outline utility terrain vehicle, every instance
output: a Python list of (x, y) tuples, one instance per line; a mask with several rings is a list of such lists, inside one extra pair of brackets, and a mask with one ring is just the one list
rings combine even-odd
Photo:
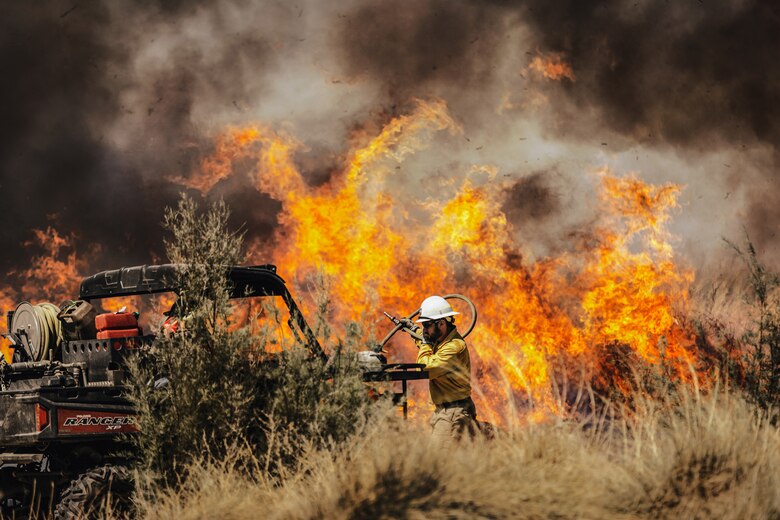
[[(136, 314), (130, 312), (98, 315), (95, 308), (102, 299), (170, 292), (175, 293), (176, 265), (139, 266), (101, 272), (82, 280), (78, 300), (66, 302), (59, 306), (48, 303), (33, 305), (25, 301), (8, 314), (8, 335), (14, 348), (12, 364), (0, 359), (0, 506), (4, 516), (28, 514), (31, 509), (44, 512), (56, 503), (54, 518), (71, 518), (98, 506), (110, 488), (112, 496), (120, 497), (132, 489), (126, 459), (116, 454), (128, 451), (127, 435), (138, 431), (133, 409), (125, 395), (126, 359), (149, 348), (154, 338), (139, 328)], [(282, 279), (272, 265), (230, 268), (231, 296), (280, 297), (289, 312), (289, 328), (317, 357), (325, 355)]]

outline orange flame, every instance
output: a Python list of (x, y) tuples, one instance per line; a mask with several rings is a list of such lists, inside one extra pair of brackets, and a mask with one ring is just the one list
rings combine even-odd
[(14, 351), (11, 342), (8, 338), (4, 337), (0, 337), (0, 353), (8, 364), (12, 363)]
[[(496, 169), (482, 166), (472, 168), (461, 183), (441, 181), (437, 186), (405, 187), (396, 166), (427, 147), (435, 132), (462, 132), (441, 100), (417, 101), (410, 113), (393, 118), (374, 136), (363, 136), (328, 183), (312, 188), (295, 165), (295, 153), (304, 146), (293, 137), (260, 125), (230, 130), (217, 139), (214, 153), (204, 159), (198, 172), (189, 178), (175, 181), (206, 192), (234, 172), (236, 162), (255, 161), (252, 180), (258, 190), (283, 202), (273, 247), (258, 242), (251, 245), (250, 254), (260, 263), (275, 261), (283, 275), (302, 285), (324, 272), (329, 278), (334, 324), (345, 324), (351, 320), (375, 321), (382, 311), (412, 311), (427, 295), (463, 292), (473, 299), (480, 311), (480, 323), (468, 340), (474, 357), (475, 395), (482, 414), (500, 422), (509, 389), (510, 397), (530, 399), (549, 412), (558, 410), (551, 388), (552, 363), (563, 358), (597, 372), (607, 345), (622, 344), (649, 363), (671, 365), (681, 379), (687, 378), (694, 354), (692, 335), (674, 319), (675, 311), (685, 311), (693, 272), (677, 264), (667, 226), (681, 188), (675, 185), (652, 186), (631, 175), (619, 178), (604, 169), (596, 173), (599, 193), (597, 219), (590, 235), (568, 253), (530, 263), (525, 261), (521, 241), (502, 210), (504, 186), (496, 182)], [(28, 246), (44, 251), (33, 258), (29, 269), (15, 274), (25, 279), (21, 292), (28, 299), (63, 299), (75, 296), (85, 266), (72, 250), (72, 239), (51, 228), (36, 231)], [(413, 360), (415, 352), (411, 343), (397, 340), (391, 346), (397, 359)], [(137, 299), (104, 300), (103, 309), (139, 308)], [(18, 295), (5, 291), (0, 297), (4, 310), (12, 309)], [(244, 318), (263, 312), (275, 317), (274, 310), (248, 306)], [(170, 307), (170, 295), (161, 295), (157, 304), (162, 311)], [(413, 402), (424, 401), (420, 387), (413, 385)], [(291, 339), (279, 334), (274, 345), (282, 346)], [(0, 349), (7, 357), (9, 344), (3, 342)], [(436, 191), (424, 199), (425, 189)]]
[[(33, 230), (34, 238), (22, 245), (40, 252), (33, 255), (28, 268), (20, 271), (12, 271), (8, 274), (21, 280), (21, 287), (18, 292), (8, 286), (0, 291), (0, 309), (4, 315), (15, 308), (21, 298), (34, 303), (44, 301), (58, 303), (73, 296), (77, 289), (81, 279), (80, 273), (84, 267), (84, 263), (78, 259), (72, 247), (73, 236), (62, 236), (51, 226), (44, 230)], [(3, 321), (3, 330), (6, 322)]]
[[(40, 251), (31, 258), (29, 268), (21, 271), (10, 271), (9, 276), (18, 278), (22, 281), (19, 293), (8, 287), (0, 291), (0, 311), (2, 311), (2, 323), (0, 331), (7, 333), (7, 313), (14, 310), (22, 298), (33, 303), (46, 301), (58, 304), (63, 300), (72, 298), (81, 280), (79, 273), (84, 264), (77, 258), (72, 246), (73, 236), (62, 236), (53, 227), (48, 227), (44, 230), (39, 229), (33, 230), (33, 238), (22, 245)], [(13, 349), (9, 340), (3, 337), (0, 341), (0, 351), (8, 363), (12, 362)]]
[[(589, 336), (602, 343), (612, 341), (629, 344), (647, 361), (658, 361), (660, 354), (658, 341), (669, 342), (671, 349), (663, 353), (683, 362), (688, 360), (687, 353), (678, 347), (693, 342), (692, 336), (677, 325), (672, 312), (673, 301), (671, 296), (679, 291), (686, 291), (693, 279), (693, 271), (676, 266), (670, 240), (664, 226), (669, 218), (669, 209), (675, 207), (680, 188), (674, 185), (650, 186), (633, 177), (619, 179), (608, 176), (608, 172), (602, 171), (602, 205), (610, 211), (604, 217), (607, 226), (598, 230), (604, 244), (590, 260), (583, 274), (591, 280), (589, 290), (583, 295), (582, 304), (586, 313), (585, 328)], [(637, 252), (632, 252), (632, 247), (642, 242)], [(682, 298), (678, 303), (683, 305), (688, 303)]]
[(127, 312), (133, 312), (141, 306), (140, 298), (133, 296), (128, 296), (126, 297), (116, 297), (103, 299), (99, 301), (99, 305), (102, 311), (106, 313), (115, 313), (125, 307)]
[[(604, 346), (614, 343), (626, 345), (651, 364), (663, 359), (686, 377), (693, 336), (674, 320), (675, 304), (685, 308), (692, 273), (676, 263), (666, 226), (681, 188), (673, 185), (651, 186), (632, 176), (617, 178), (604, 169), (596, 174), (600, 185), (599, 218), (593, 235), (568, 254), (525, 264), (521, 244), (501, 208), (503, 187), (490, 174), (487, 182), (477, 180), (478, 174), (494, 172), (484, 166), (473, 169), (459, 188), (442, 184), (436, 196), (421, 201), (416, 190), (400, 190), (394, 166), (425, 147), (435, 131), (460, 132), (443, 101), (418, 102), (411, 112), (393, 119), (374, 137), (349, 153), (340, 172), (322, 187), (309, 187), (292, 159), (301, 145), (293, 137), (261, 127), (230, 130), (218, 139), (218, 148), (189, 183), (206, 189), (232, 171), (233, 160), (255, 160), (256, 188), (283, 202), (273, 246), (253, 243), (250, 251), (257, 261), (278, 263), (282, 274), (302, 284), (321, 271), (330, 277), (334, 324), (364, 318), (374, 322), (382, 310), (412, 310), (426, 295), (463, 292), (472, 298), (480, 311), (480, 323), (468, 340), (474, 357), (475, 393), (483, 414), (496, 421), (507, 398), (504, 381), (515, 396), (526, 396), (550, 410), (556, 409), (551, 389), (551, 362), (566, 357), (585, 367), (597, 367)], [(407, 342), (395, 341), (396, 358), (414, 360), (414, 348)]]
[(33, 230), (34, 239), (23, 244), (28, 247), (40, 248), (43, 252), (31, 259), (29, 268), (17, 274), (24, 280), (20, 293), (28, 300), (43, 300), (58, 303), (62, 300), (72, 298), (78, 293), (78, 289), (81, 278), (80, 272), (85, 271), (85, 264), (77, 256), (72, 246), (74, 236), (61, 236), (56, 229), (50, 226), (45, 230)]
[(0, 289), (0, 312), (2, 312), (2, 324), (0, 324), (0, 330), (4, 330), (6, 325), (5, 318), (8, 312), (13, 310), (17, 304), (17, 293), (10, 288)]
[(563, 61), (562, 55), (557, 54), (553, 54), (545, 57), (539, 56), (534, 57), (529, 65), (529, 69), (534, 71), (540, 74), (544, 77), (551, 80), (561, 80), (565, 78), (573, 82), (575, 81), (575, 75), (570, 65)]

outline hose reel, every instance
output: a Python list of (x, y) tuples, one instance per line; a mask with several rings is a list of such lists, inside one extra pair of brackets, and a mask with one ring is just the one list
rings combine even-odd
[(63, 339), (62, 325), (58, 317), (60, 310), (56, 305), (49, 303), (44, 303), (33, 305), (28, 302), (22, 302), (17, 307), (11, 320), (9, 335), (16, 349), (23, 361), (40, 361), (49, 359)]

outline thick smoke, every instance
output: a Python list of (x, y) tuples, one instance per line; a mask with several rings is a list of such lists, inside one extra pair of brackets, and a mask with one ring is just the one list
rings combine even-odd
[[(570, 178), (569, 191), (582, 190), (578, 177), (599, 162), (641, 171), (650, 181), (676, 182), (686, 186), (684, 223), (678, 226), (697, 260), (720, 255), (720, 236), (741, 235), (743, 225), (760, 249), (772, 257), (780, 213), (775, 202), (780, 196), (780, 185), (775, 182), (780, 136), (780, 71), (775, 64), (780, 46), (780, 6), (764, 0), (726, 0), (715, 2), (620, 1), (607, 3), (532, 0), (483, 2), (373, 2), (358, 9), (352, 25), (343, 33), (343, 46), (349, 72), (370, 75), (392, 99), (413, 92), (445, 96), (469, 132), (491, 142), (487, 159), (517, 172), (540, 150), (499, 145), (527, 132), (516, 120), (534, 120), (541, 126), (536, 133), (567, 148), (551, 162), (530, 164), (520, 176), (542, 169), (564, 171)], [(572, 67), (573, 79), (545, 80), (528, 67), (534, 56), (556, 56)], [(508, 100), (499, 118), (487, 105), (502, 95)], [(517, 226), (528, 226), (527, 219), (515, 219)], [(699, 169), (705, 162), (712, 168), (706, 171)]]
[(99, 143), (101, 123), (116, 116), (122, 109), (108, 88), (105, 67), (110, 61), (122, 65), (127, 59), (122, 50), (112, 49), (98, 38), (97, 30), (110, 19), (106, 9), (97, 7), (77, 16), (64, 5), (49, 5), (46, 10), (27, 4), (6, 4), (0, 22), (0, 61), (3, 65), (3, 80), (0, 84), (0, 97), (3, 101), (0, 131), (0, 183), (4, 193), (3, 223), (0, 230), (4, 253), (1, 261), (5, 269), (29, 259), (29, 253), (20, 249), (21, 244), (28, 239), (32, 228), (44, 228), (52, 218), (66, 223), (73, 230), (87, 223), (89, 230), (104, 221), (114, 222), (114, 216), (106, 210), (113, 205), (121, 213), (125, 200), (110, 203), (101, 184), (108, 180), (103, 164), (109, 151)]
[[(776, 177), (780, 127), (780, 70), (774, 64), (780, 45), (780, 11), (769, 1), (739, 0), (712, 2), (631, 2), (392, 0), (334, 2), (225, 0), (212, 2), (46, 2), (6, 4), (0, 10), (0, 63), (4, 64), (0, 116), (0, 178), (5, 204), (1, 229), (3, 273), (25, 265), (32, 253), (23, 246), (33, 230), (53, 225), (63, 234), (77, 233), (77, 247), (102, 246), (88, 261), (93, 270), (146, 261), (163, 256), (160, 223), (164, 207), (174, 204), (182, 188), (170, 179), (190, 176), (214, 145), (214, 136), (228, 127), (259, 123), (294, 134), (304, 145), (296, 160), (310, 184), (321, 184), (341, 169), (347, 148), (410, 106), (414, 98), (445, 100), (463, 129), (462, 135), (437, 137), (430, 149), (405, 161), (397, 182), (414, 194), (418, 186), (453, 178), (455, 186), (477, 165), (492, 165), (505, 188), (504, 209), (524, 242), (539, 256), (562, 248), (591, 221), (593, 183), (587, 173), (606, 164), (619, 173), (635, 170), (652, 182), (674, 182), (687, 186), (675, 226), (696, 265), (723, 252), (719, 236), (739, 239), (743, 225), (763, 253), (772, 254), (780, 215)], [(225, 197), (250, 238), (270, 238), (280, 204), (249, 187), (248, 165), (238, 164), (235, 174), (216, 185), (205, 198)], [(549, 78), (530, 65), (534, 60), (555, 57), (571, 67), (571, 76)]]
[[(780, 215), (776, 201), (780, 196), (780, 185), (776, 181), (780, 143), (780, 69), (775, 65), (780, 46), (780, 6), (775, 2), (760, 0), (725, 0), (713, 2), (628, 2), (594, 3), (565, 0), (554, 2), (530, 1), (524, 10), (524, 18), (531, 26), (541, 48), (563, 53), (569, 60), (578, 77), (575, 83), (561, 84), (561, 106), (569, 102), (578, 107), (593, 107), (600, 126), (632, 139), (625, 144), (653, 149), (673, 148), (674, 153), (686, 155), (686, 162), (674, 181), (687, 185), (690, 211), (703, 196), (713, 215), (708, 219), (703, 207), (701, 220), (718, 221), (728, 213), (730, 222), (714, 232), (742, 241), (742, 225), (770, 264), (780, 265), (774, 258), (779, 251), (775, 241)], [(717, 154), (723, 158), (707, 172), (696, 171), (695, 163)], [(562, 128), (573, 138), (580, 131), (590, 132), (590, 126)], [(729, 198), (736, 195), (744, 206), (735, 208)], [(704, 232), (694, 231), (692, 235), (713, 236), (712, 227)]]
[(362, 3), (342, 26), (340, 40), (345, 72), (358, 77), (364, 74), (382, 82), (388, 93), (399, 100), (437, 90), (442, 83), (456, 83), (460, 89), (471, 90), (483, 88), (494, 80), (494, 62), (496, 58), (497, 44), (503, 33), (502, 21), (499, 10), (485, 8), (477, 3), (451, 2), (444, 0), (434, 0), (423, 2), (405, 0)]
[(740, 145), (758, 140), (776, 147), (780, 144), (780, 72), (775, 65), (780, 43), (780, 8), (775, 2), (723, 0), (714, 2), (629, 2), (593, 3), (563, 0), (555, 2), (529, 2), (523, 18), (532, 24), (541, 47), (567, 55), (577, 75), (577, 81), (569, 85), (566, 93), (578, 103), (597, 107), (606, 125), (641, 142), (662, 143), (709, 149), (729, 143)]
[[(48, 2), (42, 5), (14, 4), (5, 5), (0, 27), (0, 54), (5, 78), (0, 87), (3, 104), (0, 131), (0, 182), (4, 195), (4, 217), (0, 235), (5, 250), (0, 265), (4, 271), (26, 264), (32, 253), (22, 246), (29, 241), (31, 230), (51, 226), (78, 237), (76, 248), (98, 243), (100, 254), (89, 262), (94, 269), (141, 262), (162, 256), (161, 226), (163, 207), (175, 204), (180, 188), (166, 179), (193, 170), (212, 144), (209, 127), (196, 120), (196, 109), (238, 113), (243, 100), (258, 96), (269, 60), (270, 43), (263, 32), (245, 31), (231, 33), (225, 10), (234, 4), (212, 8), (190, 2), (148, 2), (132, 4)], [(237, 225), (243, 222), (255, 232), (268, 234), (273, 226), (273, 216), (266, 197), (228, 184), (215, 191), (214, 196), (224, 196), (232, 205)]]

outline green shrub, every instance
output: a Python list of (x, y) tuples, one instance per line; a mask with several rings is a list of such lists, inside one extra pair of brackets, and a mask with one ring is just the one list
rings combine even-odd
[[(202, 215), (193, 200), (184, 197), (176, 209), (166, 211), (165, 226), (173, 237), (165, 243), (170, 261), (179, 265), (177, 310), (183, 324), (179, 333), (157, 338), (149, 355), (132, 367), (133, 390), (131, 398), (138, 410), (141, 434), (134, 438), (140, 469), (154, 482), (176, 483), (187, 479), (186, 468), (205, 455), (219, 461), (240, 446), (252, 453), (258, 463), (248, 464), (244, 470), (251, 472), (260, 468), (268, 473), (277, 474), (294, 465), (306, 446), (319, 446), (347, 438), (368, 416), (367, 399), (349, 341), (337, 344), (328, 361), (314, 355), (301, 343), (295, 343), (280, 353), (270, 354), (266, 348), (276, 336), (273, 327), (286, 326), (283, 321), (271, 320), (267, 326), (238, 328), (232, 321), (228, 267), (241, 263), (241, 235), (227, 230), (229, 211), (223, 202), (216, 203)], [(318, 323), (326, 320), (327, 304), (318, 310)], [(266, 314), (272, 316), (279, 314), (269, 307)]]

